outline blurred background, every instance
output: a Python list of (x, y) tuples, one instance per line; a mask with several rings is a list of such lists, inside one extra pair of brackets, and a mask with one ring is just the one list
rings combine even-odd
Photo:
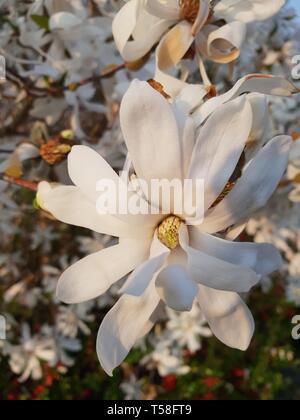
[[(244, 353), (227, 348), (213, 337), (198, 307), (194, 307), (191, 313), (163, 312), (161, 319), (149, 336), (138, 343), (127, 359), (111, 379), (101, 370), (95, 351), (95, 340), (101, 320), (118, 297), (119, 284), (111, 288), (105, 296), (86, 304), (67, 306), (60, 303), (54, 295), (59, 276), (66, 268), (81, 258), (114, 243), (112, 238), (60, 223), (41, 209), (36, 201), (36, 186), (39, 181), (68, 182), (66, 158), (73, 144), (85, 144), (95, 149), (118, 171), (123, 167), (126, 152), (118, 120), (120, 101), (133, 78), (147, 80), (153, 76), (154, 58), (152, 54), (142, 68), (133, 70), (124, 67), (112, 39), (111, 28), (112, 18), (124, 2), (115, 0), (72, 1), (83, 22), (76, 35), (63, 29), (52, 34), (48, 25), (52, 1), (0, 1), (0, 54), (6, 57), (7, 80), (0, 85), (0, 172), (2, 179), (0, 185), (0, 400), (47, 400), (132, 399), (263, 400), (300, 399), (300, 341), (292, 337), (294, 317), (300, 314), (300, 95), (289, 98), (268, 98), (272, 122), (269, 134), (288, 133), (293, 137), (294, 143), (287, 172), (268, 206), (252, 218), (239, 240), (272, 243), (280, 249), (285, 265), (279, 273), (262, 279), (261, 283), (246, 299), (256, 321), (256, 332), (250, 348)], [(299, 0), (292, 0), (270, 20), (249, 25), (248, 35), (240, 58), (233, 67), (208, 65), (210, 75), (220, 93), (232, 86), (236, 80), (248, 73), (272, 73), (292, 79), (293, 57), (300, 54)], [(71, 7), (67, 0), (61, 0), (60, 7)], [(198, 81), (200, 76), (194, 70), (191, 80)]]

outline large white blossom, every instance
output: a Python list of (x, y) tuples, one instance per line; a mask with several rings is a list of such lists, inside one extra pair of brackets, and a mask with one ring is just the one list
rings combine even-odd
[[(76, 303), (92, 299), (102, 294), (119, 279), (132, 272), (122, 290), (123, 295), (105, 318), (99, 330), (97, 349), (101, 364), (108, 374), (122, 362), (135, 342), (149, 330), (153, 324), (156, 309), (161, 300), (169, 307), (178, 311), (189, 311), (196, 299), (214, 334), (227, 345), (243, 350), (247, 349), (254, 330), (254, 322), (250, 312), (239, 294), (250, 290), (265, 275), (281, 267), (280, 254), (271, 245), (231, 242), (220, 238), (217, 234), (244, 221), (257, 209), (263, 206), (273, 193), (286, 168), (291, 140), (286, 136), (279, 136), (268, 142), (243, 169), (242, 174), (225, 198), (216, 202), (224, 190), (238, 163), (246, 145), (251, 132), (253, 120), (252, 109), (247, 97), (242, 96), (218, 106), (201, 127), (196, 139), (193, 120), (182, 113), (146, 83), (136, 81), (131, 85), (122, 102), (120, 117), (123, 132), (136, 175), (141, 179), (148, 181), (152, 179), (205, 179), (205, 214), (203, 223), (196, 226), (187, 225), (185, 213), (168, 216), (156, 215), (113, 215), (99, 216), (96, 209), (97, 194), (94, 186), (103, 178), (118, 183), (118, 176), (98, 154), (85, 147), (74, 147), (69, 157), (69, 174), (75, 186), (52, 187), (44, 183), (40, 185), (38, 197), (40, 205), (62, 221), (119, 237), (119, 244), (88, 257), (74, 265), (63, 274), (58, 285), (58, 295), (65, 303)], [(158, 229), (171, 221), (178, 224), (175, 237), (175, 247), (159, 239)]]
[(249, 22), (265, 20), (277, 13), (284, 4), (286, 0), (276, 0), (230, 1), (222, 0), (218, 1), (202, 0), (129, 0), (114, 19), (113, 28), (113, 33), (119, 51), (126, 61), (135, 61), (146, 55), (155, 44), (159, 42), (156, 52), (156, 68), (155, 79), (167, 86), (170, 93), (182, 89), (182, 81), (177, 80), (168, 74), (185, 56), (194, 43), (196, 53), (217, 63), (228, 63), (237, 59), (246, 35), (246, 26)]

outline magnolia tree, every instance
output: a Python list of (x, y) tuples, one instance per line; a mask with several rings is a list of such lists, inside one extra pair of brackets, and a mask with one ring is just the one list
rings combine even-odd
[[(130, 0), (39, 0), (24, 3), (1, 1), (0, 35), (2, 112), (1, 116), (0, 183), (1, 231), (0, 276), (1, 318), (0, 363), (12, 378), (11, 386), (0, 382), (5, 399), (72, 397), (71, 385), (58, 389), (55, 384), (63, 377), (66, 384), (78, 370), (88, 372), (87, 384), (78, 384), (83, 399), (104, 388), (111, 390), (106, 397), (133, 399), (153, 399), (162, 392), (175, 391), (177, 382), (186, 377), (194, 386), (180, 388), (176, 398), (220, 398), (242, 392), (236, 380), (244, 381), (245, 396), (257, 391), (257, 398), (270, 398), (286, 383), (270, 376), (264, 385), (272, 394), (265, 396), (260, 387), (254, 360), (239, 369), (234, 364), (222, 369), (211, 357), (216, 345), (221, 359), (230, 361), (237, 350), (245, 352), (250, 346), (260, 352), (291, 364), (296, 358), (292, 346), (279, 348), (283, 340), (289, 341), (292, 317), (286, 323), (285, 332), (255, 332), (256, 314), (260, 326), (262, 310), (282, 314), (285, 309), (295, 315), (300, 301), (300, 228), (299, 218), (300, 136), (297, 78), (297, 42), (299, 31), (296, 14), (283, 0)], [(99, 369), (96, 354), (105, 373), (115, 378), (109, 380)], [(102, 318), (97, 340), (95, 336), (100, 312)], [(233, 380), (226, 378), (225, 369), (232, 369)], [(161, 378), (149, 380), (147, 370)], [(81, 362), (79, 354), (85, 355), (86, 363)], [(216, 337), (224, 346), (219, 346), (212, 336)], [(202, 367), (195, 354), (203, 358)], [(264, 296), (270, 296), (268, 307)]]

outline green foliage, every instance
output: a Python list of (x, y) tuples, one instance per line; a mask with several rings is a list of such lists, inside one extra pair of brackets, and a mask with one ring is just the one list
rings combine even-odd
[[(60, 373), (59, 369), (44, 368), (44, 377), (39, 383), (29, 382), (21, 385), (10, 371), (6, 359), (1, 362), (1, 372), (0, 387), (3, 391), (3, 399), (74, 400), (119, 400), (124, 398), (119, 384), (132, 372), (138, 377), (142, 385), (142, 391), (147, 397), (147, 392), (155, 390), (155, 396), (160, 399), (175, 400), (175, 399), (188, 400), (194, 399), (251, 400), (298, 399), (300, 389), (300, 343), (291, 339), (291, 315), (297, 310), (285, 302), (281, 286), (277, 284), (269, 293), (265, 294), (259, 290), (255, 291), (248, 304), (253, 311), (256, 322), (256, 332), (249, 350), (245, 353), (227, 348), (214, 338), (203, 340), (203, 349), (196, 354), (187, 356), (186, 362), (192, 369), (187, 375), (175, 377), (174, 386), (168, 389), (166, 378), (160, 378), (157, 372), (149, 372), (139, 363), (149, 349), (144, 352), (136, 349), (131, 352), (123, 366), (115, 371), (113, 378), (108, 378), (99, 365), (95, 352), (95, 341), (98, 324), (96, 322), (91, 326), (94, 333), (91, 337), (83, 338), (83, 351), (76, 356), (76, 365), (66, 373)], [(16, 303), (9, 308), (20, 317), (30, 319), (32, 314), (18, 311)]]
[(42, 15), (38, 15), (34, 14), (35, 15), (31, 15), (31, 18), (36, 25), (42, 29), (45, 29), (47, 32), (49, 29), (49, 17), (47, 16)]

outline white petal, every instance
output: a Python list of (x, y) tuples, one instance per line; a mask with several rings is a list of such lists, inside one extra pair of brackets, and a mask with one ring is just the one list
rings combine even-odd
[(246, 167), (242, 176), (228, 195), (211, 212), (205, 219), (203, 224), (198, 227), (205, 232), (212, 233), (222, 231), (231, 226), (246, 218), (252, 213), (265, 205), (277, 187), (285, 171), (288, 161), (289, 152), (291, 144), (291, 138), (287, 136), (278, 136), (267, 144)]
[(235, 60), (239, 57), (241, 48), (246, 36), (246, 27), (244, 23), (236, 21), (225, 25), (219, 28), (213, 25), (207, 25), (199, 35), (197, 41), (197, 46), (200, 52), (206, 56), (206, 57), (215, 62), (223, 64), (229, 63)]
[[(145, 9), (142, 8), (139, 0), (130, 0), (123, 6), (114, 19), (112, 27), (114, 38), (118, 49), (124, 60), (129, 61), (135, 61), (143, 57), (149, 52), (153, 45), (157, 43), (163, 34), (172, 23), (172, 22), (161, 19), (147, 13)], [(134, 40), (130, 40), (132, 36)]]
[(68, 156), (68, 169), (70, 178), (75, 185), (81, 189), (82, 193), (88, 197), (96, 203), (96, 202), (99, 197), (99, 192), (97, 192), (97, 183), (102, 180), (110, 180), (117, 186), (119, 181), (119, 177), (109, 164), (94, 150), (92, 148), (85, 146), (74, 146), (71, 152)]
[(244, 351), (248, 348), (254, 333), (255, 326), (252, 314), (238, 294), (210, 289), (204, 286), (199, 286), (198, 301), (205, 317), (214, 335), (221, 341), (228, 346), (234, 348)]
[(178, 127), (179, 137), (181, 145), (182, 163), (182, 168), (184, 179), (187, 177), (190, 163), (192, 155), (196, 140), (196, 133), (194, 121), (191, 117), (188, 116), (189, 112), (184, 111), (184, 109), (176, 100), (176, 104), (172, 104), (172, 109), (176, 119)]
[(156, 287), (159, 295), (166, 304), (167, 306), (176, 311), (190, 311), (192, 308), (194, 300), (198, 290), (198, 286), (189, 276), (185, 268), (178, 265), (172, 265), (161, 271), (156, 280)]
[(209, 92), (210, 87), (202, 85), (186, 84), (180, 91), (175, 98), (174, 97), (176, 106), (188, 115), (192, 113), (198, 106), (202, 104), (204, 99)]
[(136, 296), (141, 296), (145, 291), (156, 274), (156, 273), (160, 271), (167, 258), (171, 251), (166, 247), (158, 240), (157, 234), (155, 232), (151, 247), (149, 260), (146, 261), (133, 272), (124, 285), (121, 291), (122, 293), (131, 295)]
[(91, 255), (79, 261), (64, 272), (59, 281), (57, 288), (57, 295), (60, 300), (66, 303), (71, 304), (79, 303), (93, 299), (106, 292), (111, 285), (119, 280), (133, 270), (146, 259), (148, 258), (150, 247), (150, 242), (146, 242), (131, 240), (125, 240), (120, 244), (103, 250), (97, 253)]
[(195, 39), (192, 33), (192, 25), (185, 21), (181, 21), (165, 35), (159, 44), (156, 50), (156, 69), (154, 79), (164, 86), (164, 90), (172, 97), (176, 97), (187, 84), (183, 81), (170, 75), (170, 71), (173, 71), (189, 50)]
[(215, 13), (218, 18), (222, 18), (228, 21), (237, 20), (247, 23), (249, 22), (266, 20), (276, 14), (285, 4), (286, 0), (222, 0), (215, 6)]
[(175, 178), (182, 179), (182, 168), (181, 143), (179, 137), (177, 123), (171, 106), (165, 98), (151, 87), (148, 83), (144, 82), (134, 81), (125, 95), (122, 102), (120, 112), (121, 126), (125, 139), (134, 167), (139, 178), (143, 180), (150, 181), (153, 179), (165, 179), (172, 180)]
[(49, 23), (49, 26), (50, 30), (54, 30), (61, 29), (65, 30), (73, 28), (81, 24), (82, 20), (77, 17), (77, 16), (71, 13), (67, 12), (58, 12), (51, 16)]
[(235, 265), (214, 257), (203, 252), (197, 250), (188, 245), (188, 241), (185, 232), (181, 228), (180, 235), (180, 244), (187, 254), (188, 260), (187, 266), (189, 274), (196, 283), (204, 285), (211, 288), (226, 291), (230, 291), (240, 293), (249, 292), (249, 290), (259, 282), (260, 278), (252, 269)]
[(192, 247), (206, 254), (239, 266), (250, 268), (262, 276), (267, 275), (279, 269), (282, 265), (282, 259), (279, 252), (273, 245), (269, 244), (250, 243), (242, 242), (231, 242), (200, 232), (196, 227), (191, 227), (189, 231), (190, 243)]
[(255, 156), (255, 155), (261, 148), (269, 139), (269, 133), (272, 132), (272, 125), (267, 97), (264, 95), (256, 93), (251, 93), (247, 95), (247, 99), (251, 105), (253, 116), (253, 122), (250, 135), (247, 143), (247, 147), (245, 150), (246, 157), (246, 161), (248, 161)]
[(209, 208), (221, 193), (234, 171), (247, 142), (252, 126), (252, 111), (249, 103), (243, 96), (223, 105), (213, 113), (202, 128), (196, 144), (191, 162), (188, 179), (203, 179), (205, 183), (205, 209)]
[(123, 295), (106, 316), (103, 321), (99, 330), (97, 341), (97, 353), (101, 364), (106, 373), (111, 376), (114, 369), (122, 363), (135, 343), (142, 335), (148, 322), (159, 303), (159, 298), (155, 290), (154, 285), (151, 285), (141, 297), (136, 297), (127, 295)]
[(187, 248), (188, 258), (188, 269), (193, 279), (198, 283), (216, 289), (226, 291), (233, 291), (239, 293), (244, 293), (248, 292), (260, 281), (260, 277), (253, 270), (228, 263), (224, 261), (195, 250), (191, 248)]
[(148, 12), (153, 15), (163, 19), (171, 20), (175, 20), (179, 19), (180, 15), (180, 11), (179, 4), (178, 0), (168, 0), (167, 2), (159, 0), (146, 0), (145, 7)]
[(51, 213), (57, 219), (64, 223), (86, 228), (96, 232), (118, 237), (137, 237), (150, 236), (152, 232), (142, 231), (139, 226), (135, 227), (120, 220), (113, 216), (107, 215), (99, 215), (94, 204), (84, 195), (79, 188), (71, 186), (61, 186), (53, 187), (49, 184), (44, 182), (39, 184), (37, 199), (39, 205), (45, 210)]
[(198, 10), (198, 13), (192, 27), (192, 33), (195, 37), (198, 34), (208, 21), (210, 13), (211, 13), (210, 0), (202, 0)]
[(273, 76), (265, 74), (251, 74), (242, 78), (236, 83), (234, 87), (224, 94), (213, 98), (204, 103), (193, 115), (196, 122), (199, 125), (217, 108), (221, 105), (243, 94), (251, 92), (255, 92), (267, 95), (281, 96), (285, 96), (289, 97), (298, 92), (298, 89), (291, 83), (283, 77)]
[[(145, 215), (137, 214), (139, 215), (123, 214), (118, 211), (118, 205), (123, 199), (123, 193), (127, 194), (127, 201), (137, 194), (131, 193), (127, 193), (128, 187), (111, 167), (97, 152), (90, 148), (85, 146), (74, 146), (68, 157), (68, 168), (70, 177), (74, 184), (79, 187), (82, 193), (96, 204), (101, 194), (97, 189), (98, 182), (103, 181), (109, 181), (114, 187), (116, 194), (117, 211), (113, 216), (118, 219), (133, 226), (136, 225), (140, 225), (144, 227), (154, 227), (157, 221), (157, 216)], [(141, 197), (139, 201), (143, 201)]]

